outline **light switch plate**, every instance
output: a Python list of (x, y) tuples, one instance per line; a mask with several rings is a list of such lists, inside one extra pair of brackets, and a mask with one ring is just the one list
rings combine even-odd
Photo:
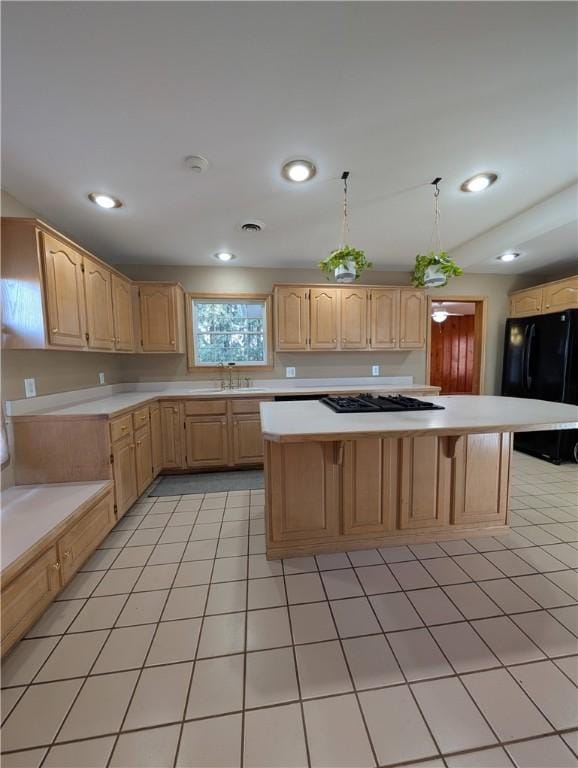
[(286, 377), (289, 378), (294, 378), (296, 375), (296, 371), (295, 367), (289, 366), (291, 367), (286, 367)]
[(34, 378), (26, 378), (24, 380), (25, 394), (27, 398), (36, 396), (36, 386)]
[(372, 376), (379, 376), (380, 374), (380, 366), (378, 365), (373, 365), (372, 368)]
[(105, 384), (105, 376), (104, 372), (99, 372), (98, 375), (98, 381), (101, 385)]

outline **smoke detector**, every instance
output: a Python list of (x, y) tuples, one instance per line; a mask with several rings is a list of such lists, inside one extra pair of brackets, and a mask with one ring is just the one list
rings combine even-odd
[(200, 174), (205, 172), (209, 167), (209, 161), (205, 158), (201, 156), (196, 156), (187, 156), (185, 159), (185, 164), (188, 169), (196, 173)]
[(257, 233), (262, 231), (265, 227), (264, 222), (259, 220), (250, 220), (242, 223), (240, 227), (242, 231), (250, 233)]

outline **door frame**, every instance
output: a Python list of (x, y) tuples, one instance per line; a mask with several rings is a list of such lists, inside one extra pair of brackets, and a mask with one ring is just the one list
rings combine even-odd
[(476, 304), (474, 326), (474, 351), (473, 394), (484, 394), (485, 388), (485, 365), (487, 338), (487, 296), (451, 295), (436, 296), (428, 295), (427, 300), (426, 356), (426, 375), (425, 379), (426, 385), (431, 385), (431, 331), (432, 323), (431, 316), (433, 303), (441, 301), (458, 302), (468, 302)]

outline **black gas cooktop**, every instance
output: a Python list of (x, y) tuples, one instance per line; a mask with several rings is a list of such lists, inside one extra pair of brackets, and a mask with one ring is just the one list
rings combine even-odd
[(320, 401), (337, 413), (391, 412), (410, 411), (443, 410), (445, 407), (428, 402), (422, 401), (415, 398), (400, 395), (384, 396), (368, 394), (354, 396), (324, 396)]

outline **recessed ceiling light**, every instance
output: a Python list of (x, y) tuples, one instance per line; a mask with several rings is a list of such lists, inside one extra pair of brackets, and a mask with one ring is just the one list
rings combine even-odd
[(498, 260), (504, 262), (511, 262), (519, 258), (521, 254), (518, 252), (509, 251), (504, 253), (497, 257)]
[(100, 193), (90, 193), (88, 197), (90, 201), (103, 208), (108, 209), (118, 208), (122, 207), (123, 203), (119, 199), (109, 195)]
[(236, 259), (235, 255), (229, 252), (219, 252), (215, 254), (214, 253), (214, 258), (222, 262), (228, 262)]
[(309, 180), (315, 176), (316, 172), (316, 167), (311, 161), (303, 159), (295, 159), (285, 163), (282, 168), (282, 173), (283, 177), (290, 181), (297, 182), (303, 182)]
[(490, 172), (485, 172), (476, 175), (468, 179), (461, 184), (460, 189), (465, 192), (479, 192), (484, 190), (495, 182), (498, 177), (496, 173)]

